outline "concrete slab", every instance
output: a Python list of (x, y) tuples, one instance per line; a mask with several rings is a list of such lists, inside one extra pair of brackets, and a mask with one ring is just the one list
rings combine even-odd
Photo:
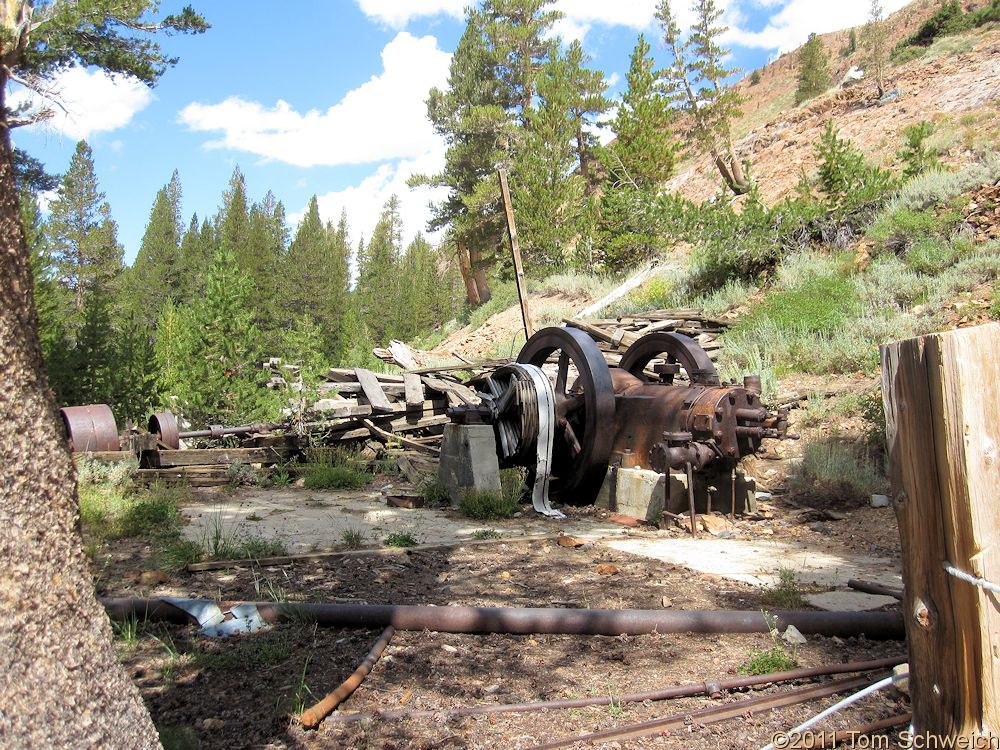
[(804, 599), (813, 606), (828, 611), (862, 611), (878, 609), (884, 606), (898, 603), (895, 598), (886, 596), (869, 594), (853, 591), (834, 591), (805, 595)]
[(421, 544), (448, 543), (470, 539), (475, 531), (486, 528), (497, 529), (504, 538), (515, 539), (522, 536), (565, 533), (585, 540), (624, 535), (622, 527), (612, 523), (587, 520), (581, 523), (547, 520), (526, 508), (523, 517), (504, 521), (476, 521), (445, 510), (396, 508), (387, 506), (382, 492), (320, 491), (290, 488), (286, 489), (250, 490), (232, 498), (220, 493), (217, 502), (183, 507), (182, 512), (187, 521), (183, 532), (185, 537), (204, 544), (215, 534), (235, 538), (250, 536), (282, 540), (290, 554), (333, 549), (340, 545), (345, 530), (356, 530), (365, 536), (365, 543), (378, 544), (390, 533), (409, 533)]
[(891, 559), (838, 554), (813, 548), (805, 549), (779, 540), (764, 540), (750, 541), (726, 539), (644, 539), (633, 538), (601, 542), (614, 549), (671, 563), (699, 571), (760, 586), (770, 586), (778, 583), (778, 571), (783, 568), (794, 570), (798, 583), (819, 585), (829, 588), (845, 587), (850, 578), (862, 578), (898, 588), (901, 587), (901, 573)]

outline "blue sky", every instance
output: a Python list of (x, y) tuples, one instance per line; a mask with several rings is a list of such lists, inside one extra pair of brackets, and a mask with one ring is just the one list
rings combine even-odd
[[(235, 166), (244, 172), (252, 201), (271, 189), (286, 207), (292, 228), (312, 195), (317, 194), (323, 216), (335, 221), (346, 208), (353, 240), (369, 234), (387, 197), (400, 194), (407, 237), (423, 229), (432, 192), (426, 188), (411, 191), (404, 183), (413, 172), (435, 172), (442, 163), (444, 148), (426, 120), (423, 102), (430, 87), (445, 85), (450, 56), (461, 34), (463, 0), (300, 0), (280, 4), (251, 0), (203, 0), (195, 5), (213, 26), (204, 36), (163, 38), (164, 49), (181, 60), (152, 91), (133, 81), (109, 78), (98, 71), (70, 70), (56, 83), (64, 106), (49, 123), (15, 131), (14, 141), (58, 173), (65, 170), (77, 141), (84, 137), (92, 147), (100, 185), (112, 207), (128, 263), (135, 257), (155, 194), (177, 168), (183, 186), (183, 217), (214, 215)], [(734, 64), (747, 71), (802, 43), (811, 31), (824, 32), (864, 23), (871, 0), (723, 0)], [(620, 90), (637, 33), (644, 32), (661, 64), (666, 62), (654, 16), (656, 0), (557, 0), (556, 7), (566, 15), (557, 30), (565, 39), (580, 38), (594, 65), (605, 72), (615, 94)], [(690, 18), (686, 0), (673, 3), (683, 21)], [(900, 8), (906, 0), (882, 0), (886, 13)], [(163, 2), (162, 11), (172, 12), (184, 3)]]

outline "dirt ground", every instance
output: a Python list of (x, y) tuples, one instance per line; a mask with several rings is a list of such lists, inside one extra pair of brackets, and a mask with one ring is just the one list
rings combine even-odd
[[(118, 639), (122, 659), (170, 747), (365, 748), (527, 748), (560, 738), (699, 709), (746, 697), (743, 693), (707, 698), (472, 717), (345, 722), (331, 716), (316, 732), (303, 730), (297, 714), (341, 683), (356, 667), (378, 637), (378, 632), (328, 629), (302, 623), (220, 641), (199, 636), (193, 626), (140, 625)], [(231, 601), (306, 601), (523, 607), (527, 606), (760, 610), (768, 608), (763, 588), (590, 543), (574, 550), (545, 539), (423, 550), (396, 557), (365, 556), (262, 568), (249, 565), (218, 571), (149, 576), (151, 550), (138, 543), (119, 542), (100, 563), (99, 584), (102, 596), (180, 596)], [(402, 709), (439, 712), (453, 707), (596, 696), (617, 697), (667, 686), (733, 677), (754, 652), (773, 646), (768, 635), (656, 635), (629, 637), (455, 635), (432, 632), (400, 632), (360, 688), (336, 713), (375, 713)], [(897, 555), (891, 545), (892, 511), (864, 507), (816, 531), (798, 509), (775, 500), (754, 517), (737, 523), (739, 538), (779, 538), (803, 547)], [(601, 745), (605, 747), (747, 748), (765, 746), (773, 733), (790, 728), (832, 702), (828, 699), (774, 712), (752, 713), (719, 725), (688, 724), (682, 732)], [(902, 654), (904, 643), (812, 637), (794, 653), (800, 667)], [(867, 701), (824, 726), (828, 729), (853, 727), (907, 711), (907, 699), (895, 692)], [(599, 510), (570, 510), (575, 529), (605, 523)], [(637, 538), (673, 539), (680, 531), (651, 529), (629, 532)]]

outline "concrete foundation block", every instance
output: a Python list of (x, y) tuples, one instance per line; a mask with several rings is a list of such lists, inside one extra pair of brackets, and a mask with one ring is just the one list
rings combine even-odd
[(452, 506), (457, 508), (464, 492), (470, 489), (500, 493), (500, 477), (493, 426), (487, 425), (468, 425), (446, 424), (444, 431), (438, 474), (439, 479), (448, 491)]
[[(696, 513), (703, 514), (717, 511), (728, 514), (732, 507), (732, 476), (727, 472), (716, 474), (695, 474), (695, 484), (694, 491)], [(686, 473), (670, 472), (665, 510), (675, 514), (683, 515), (690, 512)], [(756, 511), (756, 484), (754, 479), (736, 471), (736, 514), (752, 513)]]
[(664, 509), (666, 493), (666, 476), (650, 470), (610, 467), (596, 501), (596, 505), (623, 515), (645, 520), (652, 523), (658, 522)]

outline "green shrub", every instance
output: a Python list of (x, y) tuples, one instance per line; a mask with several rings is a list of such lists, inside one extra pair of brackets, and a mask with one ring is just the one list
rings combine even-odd
[(172, 498), (154, 495), (140, 498), (126, 509), (120, 518), (117, 527), (118, 535), (125, 537), (146, 536), (171, 530), (180, 527), (180, 512)]
[(990, 317), (996, 320), (1000, 319), (1000, 284), (994, 284), (992, 301), (990, 309)]
[(177, 534), (163, 537), (156, 551), (157, 562), (160, 567), (167, 570), (183, 570), (189, 564), (198, 562), (203, 559), (205, 551), (199, 543), (193, 540), (186, 539)]
[(310, 464), (305, 467), (304, 486), (309, 489), (358, 489), (367, 485), (374, 478), (370, 472), (353, 466), (321, 464)]
[(366, 534), (361, 529), (353, 528), (347, 528), (342, 531), (340, 536), (341, 540), (341, 545), (346, 549), (357, 549), (363, 546), (366, 541)]
[(918, 273), (931, 274), (939, 273), (954, 264), (958, 259), (958, 253), (951, 243), (937, 238), (921, 238), (907, 252), (905, 258), (906, 265)]
[(857, 447), (834, 439), (806, 444), (801, 461), (789, 479), (789, 491), (817, 506), (856, 507), (867, 503), (871, 495), (885, 489), (885, 478)]
[(450, 505), (450, 496), (447, 486), (435, 476), (424, 481), (420, 488), (420, 493), (426, 507), (446, 507)]
[(858, 308), (856, 291), (851, 279), (841, 276), (814, 276), (795, 287), (773, 293), (747, 317), (736, 326), (736, 330), (753, 325), (759, 321), (768, 321), (776, 327), (785, 331), (828, 333), (837, 330), (848, 316)]
[(230, 463), (227, 468), (227, 475), (228, 483), (231, 487), (252, 486), (259, 486), (261, 483), (261, 475), (253, 465), (239, 460), (235, 460)]
[(935, 126), (929, 121), (925, 120), (914, 124), (904, 129), (904, 148), (896, 154), (904, 164), (903, 179), (911, 179), (928, 171), (939, 168), (938, 152), (926, 144), (927, 139), (935, 132)]
[(905, 183), (885, 208), (885, 212), (890, 214), (902, 209), (918, 211), (937, 205), (945, 205), (957, 197), (976, 187), (1000, 179), (1000, 155), (990, 154), (983, 161), (964, 168), (958, 172), (938, 171), (930, 171)]
[(227, 528), (221, 516), (216, 513), (204, 535), (204, 540), (201, 546), (209, 559), (258, 559), (264, 557), (287, 555), (287, 548), (281, 540), (267, 539), (255, 533), (249, 533), (241, 524)]
[(498, 539), (502, 537), (501, 532), (495, 529), (477, 529), (472, 533), (472, 538), (476, 540), (485, 540)]
[(818, 162), (818, 187), (823, 194), (828, 207), (844, 221), (859, 226), (867, 222), (877, 207), (886, 201), (897, 186), (895, 179), (887, 170), (868, 164), (862, 152), (849, 141), (839, 137), (832, 120), (828, 120), (816, 148), (816, 155)]
[(778, 573), (778, 581), (772, 586), (765, 589), (762, 596), (762, 600), (766, 605), (782, 609), (801, 609), (806, 602), (798, 589), (794, 570), (787, 568), (779, 568)]
[(918, 29), (915, 33), (902, 42), (897, 48), (909, 46), (924, 47), (930, 46), (932, 42), (941, 37), (958, 33), (968, 28), (970, 20), (963, 12), (958, 0), (945, 0), (935, 12)]
[(406, 548), (417, 546), (419, 541), (411, 534), (407, 532), (395, 532), (388, 535), (384, 540), (384, 544), (389, 547)]
[(762, 675), (794, 669), (798, 664), (794, 656), (789, 654), (785, 647), (776, 642), (771, 648), (763, 651), (754, 649), (750, 651), (748, 660), (738, 667), (738, 674), (749, 675)]
[(513, 517), (520, 509), (520, 502), (525, 490), (525, 473), (523, 469), (503, 469), (500, 474), (501, 486), (500, 493), (470, 489), (464, 492), (458, 507), (464, 515), (479, 520), (497, 520)]

